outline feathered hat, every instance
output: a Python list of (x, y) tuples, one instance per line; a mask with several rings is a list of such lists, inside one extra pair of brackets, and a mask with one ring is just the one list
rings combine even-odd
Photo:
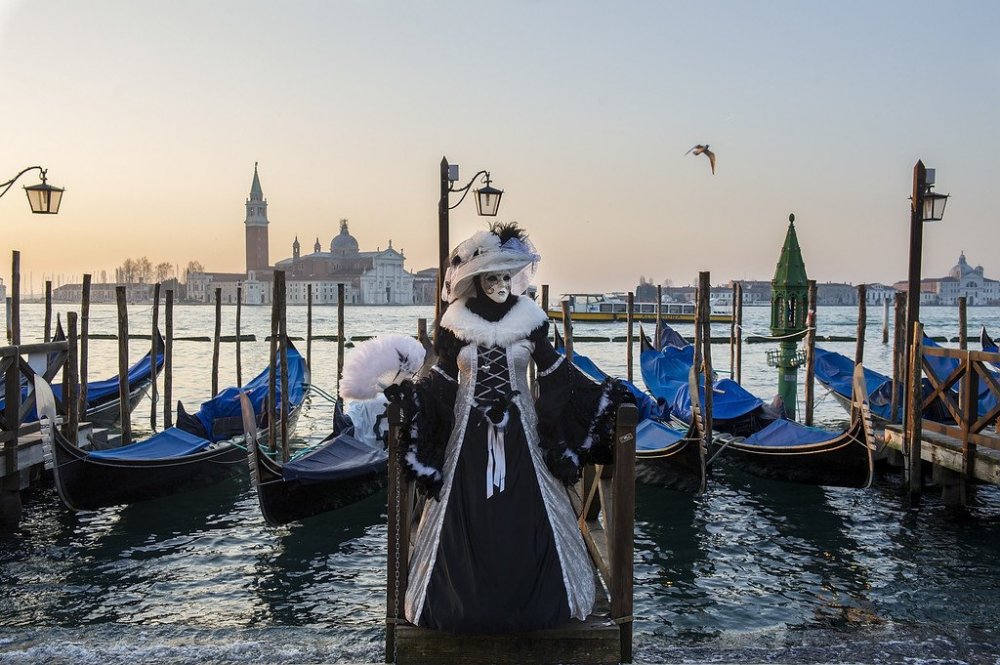
[(540, 257), (524, 231), (514, 222), (508, 224), (494, 223), (488, 231), (480, 231), (458, 245), (451, 253), (442, 288), (441, 297), (446, 303), (475, 295), (474, 276), (486, 273), (509, 271), (511, 275), (511, 287), (513, 295), (520, 295), (526, 291), (535, 273)]

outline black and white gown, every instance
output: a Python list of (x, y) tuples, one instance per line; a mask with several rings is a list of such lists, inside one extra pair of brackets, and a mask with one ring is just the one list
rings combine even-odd
[[(452, 304), (442, 317), (440, 336), (454, 340), (453, 352), (439, 348), (439, 363), (416, 387), (405, 464), (435, 499), (426, 501), (411, 553), (409, 583), (405, 599), (405, 616), (413, 624), (455, 633), (496, 634), (553, 627), (574, 618), (583, 619), (592, 611), (595, 595), (593, 569), (564, 484), (574, 481), (595, 443), (594, 421), (612, 411), (608, 388), (589, 381), (553, 350), (545, 336), (547, 316), (532, 299), (514, 296), (515, 301), (498, 321), (489, 321), (472, 311), (462, 299)], [(537, 411), (527, 380), (528, 365), (533, 356), (537, 365), (540, 394)]]

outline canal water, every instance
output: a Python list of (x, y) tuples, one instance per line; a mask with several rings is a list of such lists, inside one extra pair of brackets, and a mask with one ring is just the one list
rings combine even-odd
[[(635, 662), (731, 662), (1000, 663), (1000, 491), (982, 487), (972, 508), (961, 518), (949, 515), (932, 489), (917, 508), (905, 508), (896, 476), (884, 476), (869, 490), (806, 487), (753, 478), (722, 464), (699, 497), (640, 485), (637, 497), (635, 564)], [(151, 502), (81, 514), (67, 512), (52, 487), (39, 486), (24, 495), (24, 519), (18, 532), (0, 537), (0, 663), (192, 663), (381, 662), (384, 658), (385, 565), (385, 494), (284, 528), (265, 525), (245, 474), (212, 488)], [(201, 341), (176, 342), (174, 396), (193, 408), (208, 395), (213, 345)], [(349, 307), (345, 315), (347, 336), (415, 331), (418, 317), (433, 318), (430, 308)], [(244, 308), (242, 332), (256, 334), (259, 341), (242, 345), (244, 381), (264, 367), (270, 319), (268, 308)], [(776, 370), (766, 366), (766, 344), (744, 345), (744, 386), (767, 400), (776, 392)], [(295, 445), (328, 431), (333, 405), (313, 394), (296, 430)], [(176, 337), (212, 336), (213, 307), (181, 306), (175, 309)], [(316, 341), (313, 345), (313, 382), (330, 394), (336, 391), (336, 342)], [(625, 376), (625, 343), (580, 341), (576, 347), (611, 373)], [(889, 351), (881, 342), (881, 311), (870, 311), (865, 362), (875, 369), (889, 373)], [(819, 315), (820, 335), (854, 335), (855, 308), (823, 308)], [(103, 378), (117, 371), (116, 341), (93, 340), (90, 349), (91, 378)], [(957, 336), (957, 312), (950, 308), (923, 308), (929, 335)], [(818, 388), (817, 418), (824, 427), (844, 426), (845, 412)], [(42, 340), (42, 306), (23, 306), (23, 340)], [(113, 333), (117, 322), (114, 307), (99, 305), (92, 311), (91, 332)], [(983, 324), (1000, 337), (1000, 308), (969, 308), (970, 325)], [(745, 309), (745, 335), (767, 335), (768, 308)], [(314, 335), (336, 334), (336, 307), (314, 308)], [(577, 325), (576, 334), (611, 338), (625, 334), (624, 323)], [(221, 385), (235, 383), (235, 344), (222, 345)], [(132, 306), (128, 313), (133, 332), (149, 333), (151, 307)], [(305, 337), (305, 307), (289, 308), (289, 334)], [(134, 432), (148, 434), (150, 402), (146, 399), (133, 414)], [(729, 369), (729, 346), (713, 346), (716, 368)], [(235, 308), (223, 311), (223, 334), (235, 332)], [(853, 342), (822, 345), (854, 356)], [(148, 342), (131, 342), (132, 359), (145, 352)], [(716, 325), (713, 334), (728, 335), (728, 325)]]

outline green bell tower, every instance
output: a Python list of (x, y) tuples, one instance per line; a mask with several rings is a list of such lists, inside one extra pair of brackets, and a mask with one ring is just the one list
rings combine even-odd
[(794, 214), (791, 214), (784, 242), (772, 282), (771, 317), (771, 328), (772, 336), (779, 339), (779, 350), (768, 352), (768, 363), (778, 369), (779, 379), (778, 394), (782, 400), (786, 416), (794, 420), (797, 400), (797, 370), (804, 362), (804, 354), (798, 351), (798, 340), (803, 337), (807, 326), (808, 280), (794, 225)]

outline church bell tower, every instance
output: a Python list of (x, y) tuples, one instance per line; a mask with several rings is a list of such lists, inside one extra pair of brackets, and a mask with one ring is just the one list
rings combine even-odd
[(246, 272), (269, 268), (267, 201), (263, 196), (257, 169), (256, 161), (252, 184), (249, 197), (246, 201), (245, 234), (246, 238)]

